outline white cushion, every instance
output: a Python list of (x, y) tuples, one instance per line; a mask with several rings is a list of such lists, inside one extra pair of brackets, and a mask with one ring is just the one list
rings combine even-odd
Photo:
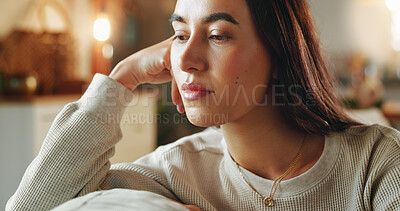
[(111, 189), (113, 190), (100, 191), (94, 192), (81, 197), (76, 198), (69, 201), (52, 210), (57, 211), (103, 211), (107, 211), (111, 210), (120, 211), (130, 211), (134, 210), (153, 211), (189, 211), (184, 206), (169, 199), (163, 196), (151, 192), (134, 190), (124, 189)]

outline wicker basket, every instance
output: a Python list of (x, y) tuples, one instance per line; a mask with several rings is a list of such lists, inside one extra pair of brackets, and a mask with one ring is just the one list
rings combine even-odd
[[(74, 77), (75, 58), (74, 39), (70, 30), (71, 24), (68, 15), (63, 6), (54, 0), (49, 0), (34, 4), (30, 11), (39, 16), (40, 24), (43, 31), (37, 32), (32, 30), (20, 29), (15, 30), (0, 44), (0, 68), (4, 71), (5, 75), (30, 74), (35, 74), (39, 82), (39, 94), (53, 94), (56, 87), (60, 82), (67, 80), (72, 80)], [(44, 10), (45, 6), (49, 6), (53, 8), (66, 24), (67, 28), (62, 32), (49, 32), (47, 24), (47, 18)]]

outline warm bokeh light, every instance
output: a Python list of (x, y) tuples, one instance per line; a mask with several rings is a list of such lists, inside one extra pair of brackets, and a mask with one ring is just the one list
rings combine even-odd
[(113, 47), (112, 45), (107, 43), (108, 44), (105, 44), (102, 48), (102, 53), (103, 57), (107, 59), (111, 59), (113, 57), (114, 51)]
[(386, 4), (389, 9), (389, 10), (396, 11), (396, 10), (400, 10), (400, 0), (386, 0)]
[(93, 34), (96, 40), (101, 41), (106, 41), (110, 36), (110, 35), (111, 28), (109, 20), (105, 18), (99, 18), (94, 22)]

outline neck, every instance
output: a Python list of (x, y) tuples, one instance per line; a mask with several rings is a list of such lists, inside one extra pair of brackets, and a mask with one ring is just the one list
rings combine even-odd
[[(261, 107), (257, 107), (253, 109), (248, 113), (239, 119), (221, 126), (225, 138), (227, 143), (228, 149), (233, 159), (243, 167), (257, 175), (267, 179), (274, 180), (283, 174), (294, 160), (300, 149), (306, 134), (305, 132), (297, 129), (286, 123), (278, 109), (271, 106), (270, 108)], [(292, 171), (283, 179), (289, 179), (301, 174), (311, 168), (319, 158), (322, 153), (324, 141), (322, 136), (317, 136), (307, 135), (305, 141), (305, 146), (303, 154)]]

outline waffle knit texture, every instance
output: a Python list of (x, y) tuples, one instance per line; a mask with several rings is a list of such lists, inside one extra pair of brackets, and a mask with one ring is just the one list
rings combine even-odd
[[(114, 152), (114, 146), (122, 136), (119, 124), (125, 108), (132, 99), (132, 93), (121, 85), (106, 76), (97, 74), (86, 92), (79, 101), (66, 105), (55, 120), (38, 155), (28, 167), (16, 192), (7, 203), (6, 210), (49, 210), (71, 199), (94, 191), (118, 188), (142, 190), (153, 192), (184, 203), (198, 206), (202, 210), (325, 210), (400, 210), (400, 136), (397, 130), (378, 125), (353, 127), (343, 132), (331, 134), (325, 137), (325, 145), (321, 157), (313, 167), (303, 174), (291, 179), (282, 181), (275, 195), (275, 205), (269, 208), (265, 207), (262, 201), (244, 181), (229, 154), (221, 130), (209, 128), (202, 132), (182, 138), (171, 144), (160, 147), (150, 154), (132, 163), (122, 163), (111, 166), (109, 160)], [(245, 175), (258, 192), (267, 195), (272, 185), (273, 181), (262, 178), (243, 169)]]

